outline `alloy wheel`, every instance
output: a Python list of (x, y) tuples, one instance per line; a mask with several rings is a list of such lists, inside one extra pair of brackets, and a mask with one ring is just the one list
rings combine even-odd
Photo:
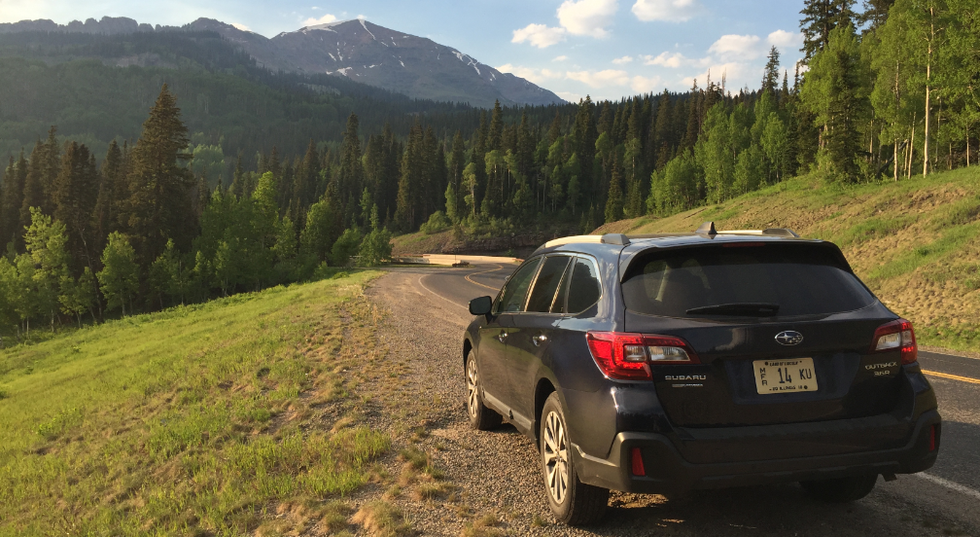
[(479, 411), (480, 399), (479, 401), (478, 387), (479, 377), (477, 367), (475, 362), (475, 358), (470, 358), (467, 363), (467, 373), (466, 377), (467, 381), (467, 406), (470, 417), (475, 419)]
[(560, 416), (554, 412), (550, 412), (545, 419), (545, 428), (543, 438), (543, 456), (546, 474), (546, 482), (550, 495), (556, 503), (561, 504), (564, 500), (567, 492), (569, 479), (568, 456), (568, 450), (564, 428)]

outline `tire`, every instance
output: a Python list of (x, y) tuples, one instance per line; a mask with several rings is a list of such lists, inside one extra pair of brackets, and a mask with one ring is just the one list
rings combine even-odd
[(573, 526), (587, 525), (599, 521), (605, 513), (607, 507), (609, 494), (608, 489), (588, 485), (580, 482), (571, 459), (571, 444), (567, 434), (566, 423), (557, 393), (552, 393), (546, 401), (542, 411), (540, 425), (540, 456), (547, 497), (553, 514), (558, 521)]
[(872, 474), (833, 479), (805, 481), (799, 483), (809, 496), (820, 501), (831, 503), (847, 503), (862, 499), (872, 491), (877, 481), (877, 474)]
[(476, 430), (491, 430), (500, 426), (502, 422), (502, 416), (498, 413), (485, 406), (482, 396), (482, 388), (476, 359), (474, 354), (471, 350), (467, 357), (465, 371), (467, 394), (466, 406), (470, 425)]

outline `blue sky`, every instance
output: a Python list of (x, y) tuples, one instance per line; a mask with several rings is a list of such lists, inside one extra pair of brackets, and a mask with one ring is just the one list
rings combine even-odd
[(758, 88), (769, 47), (775, 45), (780, 50), (782, 67), (792, 76), (794, 63), (801, 57), (799, 23), (802, 0), (759, 1), (737, 0), (414, 0), (307, 0), (282, 0), (274, 2), (215, 0), (204, 2), (165, 0), (144, 3), (127, 0), (0, 0), (0, 23), (42, 18), (61, 23), (105, 16), (126, 16), (149, 24), (182, 25), (204, 16), (243, 27), (268, 37), (316, 23), (360, 17), (391, 29), (425, 37), (467, 53), (481, 62), (528, 79), (573, 102), (588, 94), (595, 99), (617, 99), (639, 93), (688, 90), (695, 78), (702, 88), (709, 73), (716, 82), (725, 77), (727, 88), (735, 93), (742, 87)]

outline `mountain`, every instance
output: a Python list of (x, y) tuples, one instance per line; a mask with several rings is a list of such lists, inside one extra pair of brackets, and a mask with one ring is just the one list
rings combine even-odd
[[(424, 38), (385, 28), (362, 19), (342, 21), (306, 27), (293, 32), (284, 32), (270, 39), (216, 20), (201, 18), (185, 26), (183, 30), (216, 32), (229, 42), (242, 49), (265, 68), (312, 75), (328, 74), (420, 99), (463, 103), (490, 108), (498, 99), (503, 106), (566, 104), (557, 95), (522, 78), (496, 70), (457, 50)], [(133, 19), (104, 17), (99, 21), (90, 18), (84, 22), (74, 21), (66, 25), (59, 25), (49, 20), (24, 21), (0, 24), (0, 34), (25, 32), (74, 33), (111, 35), (179, 30), (176, 28), (139, 24)]]
[(509, 73), (503, 73), (461, 52), (428, 39), (392, 30), (361, 19), (342, 21), (306, 27), (293, 32), (284, 32), (270, 39), (211, 19), (199, 19), (188, 26), (193, 29), (217, 31), (224, 37), (242, 47), (261, 64), (269, 68), (308, 73), (327, 73), (397, 92), (416, 98), (468, 103), (476, 106), (491, 107), (496, 99), (503, 105), (544, 105), (565, 103), (557, 95)]

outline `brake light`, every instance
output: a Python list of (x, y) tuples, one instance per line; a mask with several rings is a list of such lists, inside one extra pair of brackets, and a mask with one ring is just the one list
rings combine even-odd
[(917, 345), (912, 324), (907, 320), (903, 319), (899, 319), (881, 326), (875, 332), (873, 343), (872, 352), (878, 352), (897, 349), (900, 349), (901, 357), (901, 361), (903, 365), (911, 364), (917, 362)]
[(677, 337), (610, 332), (588, 332), (586, 336), (590, 351), (597, 365), (604, 374), (611, 378), (627, 380), (652, 380), (651, 364), (700, 364), (697, 356), (687, 343)]

